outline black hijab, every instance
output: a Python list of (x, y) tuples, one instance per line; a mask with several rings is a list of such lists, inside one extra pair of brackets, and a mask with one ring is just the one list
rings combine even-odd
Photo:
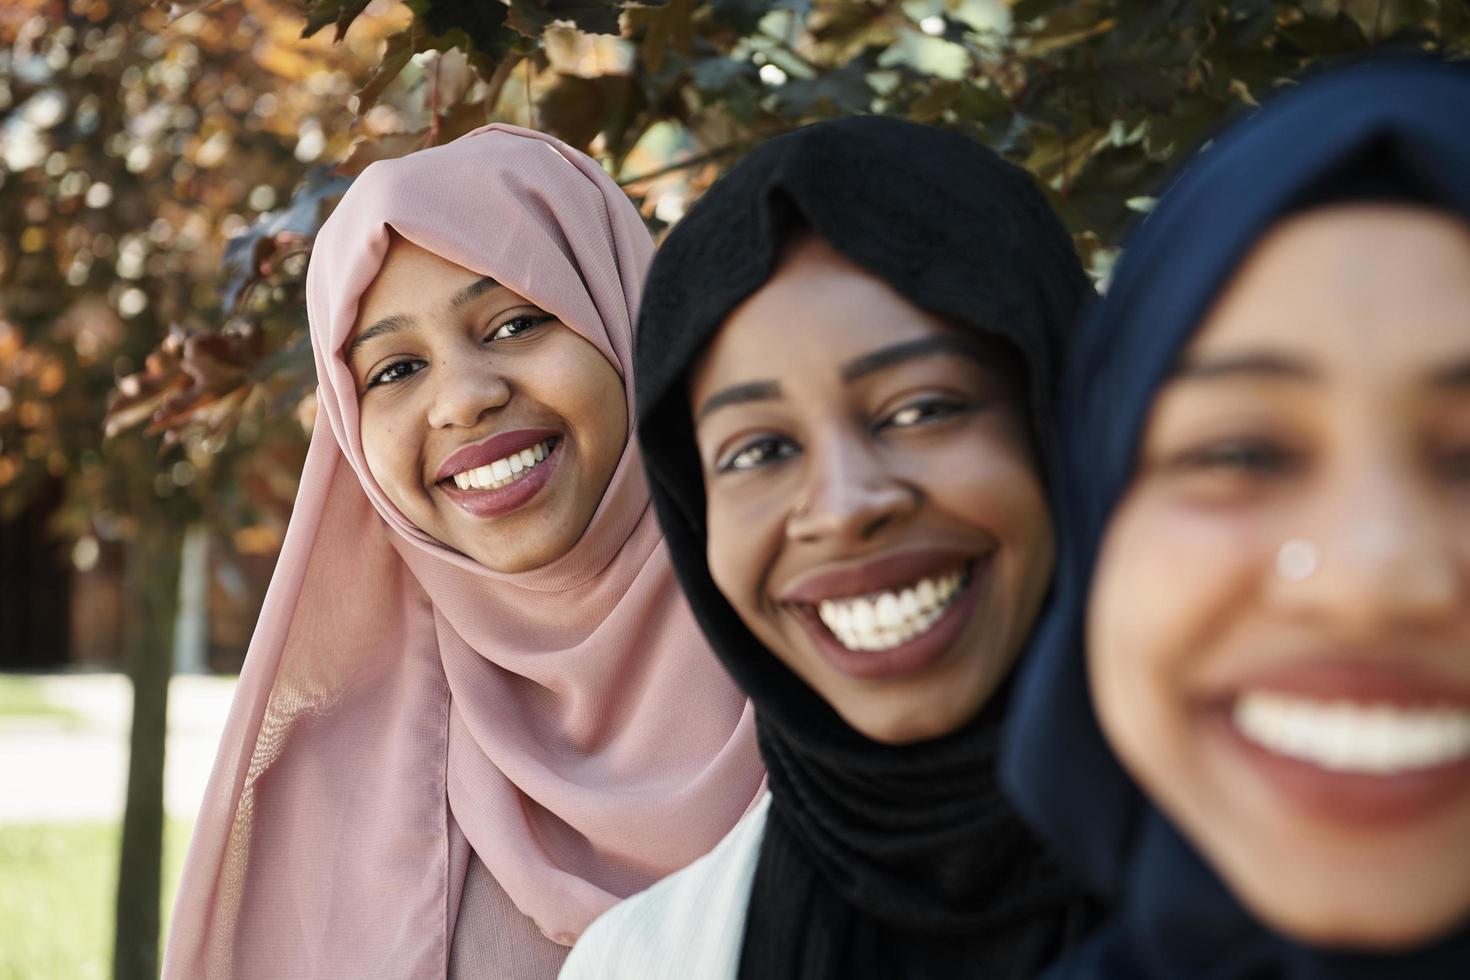
[(1004, 780), (1020, 809), (1086, 881), (1121, 904), (1116, 916), (1099, 937), (1058, 967), (1061, 977), (1172, 978), (1439, 978), (1470, 975), (1470, 928), (1431, 949), (1393, 956), (1330, 954), (1290, 943), (1251, 919), (1212, 871), (1128, 777), (1104, 740), (1089, 697), (1082, 644), (1087, 595), (1102, 538), (1114, 508), (1130, 483), (1138, 443), (1156, 395), (1212, 303), (1256, 241), (1287, 214), (1333, 201), (1367, 198), (1416, 201), (1470, 216), (1470, 72), (1463, 67), (1400, 57), (1330, 71), (1269, 103), (1196, 157), (1132, 236), (1107, 293), (1081, 331), (1064, 383), (1054, 510), (1061, 550), (1054, 596), (1018, 685), (1016, 715), (1005, 748)]
[(996, 765), (1006, 691), (998, 692), (976, 720), (949, 736), (913, 745), (887, 746), (859, 734), (751, 634), (712, 582), (706, 559), (706, 504), (687, 391), (687, 372), (730, 312), (770, 278), (784, 239), (806, 229), (931, 313), (1010, 344), (1024, 368), (1033, 424), (1043, 439), (1051, 427), (1051, 391), (1070, 325), (1089, 288), (1066, 233), (1026, 174), (961, 135), (882, 117), (857, 117), (812, 125), (764, 143), (707, 192), (670, 235), (654, 261), (640, 317), (635, 360), (640, 438), (653, 498), (681, 584), (717, 654), (754, 703), (773, 799), (750, 902), (739, 976), (764, 979), (1031, 977), (1090, 923), (1090, 905), (1051, 862), (999, 792)]

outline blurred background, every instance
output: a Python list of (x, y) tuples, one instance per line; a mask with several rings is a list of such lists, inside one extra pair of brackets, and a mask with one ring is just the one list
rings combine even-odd
[(1128, 223), (1147, 211), (1169, 166), (1301, 69), (1380, 48), (1426, 48), (1470, 56), (1468, 0), (854, 0), (182, 0), (3, 0), (0, 4), (0, 978), (155, 977), (168, 906), (233, 688), (288, 520), (315, 408), (302, 288), (312, 236), (349, 181), (370, 162), (450, 140), (493, 119), (546, 129), (600, 159), (661, 235), (727, 166), (760, 140), (817, 118), (868, 112), (895, 114), (968, 132), (1029, 169), (1044, 185), (1102, 286)]

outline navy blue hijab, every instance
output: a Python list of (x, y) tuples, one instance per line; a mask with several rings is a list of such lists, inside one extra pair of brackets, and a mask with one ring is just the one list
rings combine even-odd
[(1109, 290), (1081, 329), (1063, 385), (1055, 514), (1061, 546), (1056, 591), (1019, 685), (1003, 761), (1003, 782), (1023, 813), (1083, 879), (1117, 904), (1114, 917), (1098, 936), (1055, 971), (1065, 977), (1152, 978), (1393, 978), (1397, 980), (1470, 976), (1470, 925), (1432, 947), (1393, 956), (1323, 952), (1289, 942), (1254, 920), (1125, 772), (1104, 739), (1089, 696), (1083, 650), (1086, 602), (1101, 541), (1113, 511), (1130, 483), (1139, 442), (1154, 399), (1215, 299), (1254, 244), (1280, 219), (1304, 208), (1342, 199), (1381, 198), (1414, 200), (1470, 217), (1470, 68), (1426, 60), (1403, 58), (1362, 63), (1325, 73), (1284, 94), (1226, 133), (1194, 159), (1131, 238)]

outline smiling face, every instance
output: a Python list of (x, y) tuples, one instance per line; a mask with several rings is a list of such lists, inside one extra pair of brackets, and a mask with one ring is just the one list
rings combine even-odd
[(1030, 629), (1049, 582), (1054, 548), (1044, 493), (1030, 447), (1017, 373), (1005, 351), (922, 311), (815, 237), (793, 243), (776, 274), (728, 317), (692, 375), (691, 396), (707, 497), (709, 567), (717, 586), (755, 636), (858, 731), (878, 741), (903, 744), (952, 732), (974, 716), (1010, 669)]
[(1282, 934), (1317, 945), (1389, 949), (1422, 943), (1470, 917), (1470, 498), (1470, 230), (1446, 216), (1407, 207), (1359, 204), (1311, 212), (1284, 222), (1258, 245), (1219, 300), (1156, 402), (1144, 435), (1136, 477), (1110, 524), (1096, 572), (1088, 626), (1089, 667), (1099, 719), (1121, 760), (1254, 913)]
[(510, 573), (537, 568), (567, 553), (586, 529), (620, 459), (627, 436), (626, 396), (617, 371), (595, 347), (561, 322), (508, 289), (445, 260), (395, 235), (381, 270), (364, 295), (343, 355), (357, 383), (363, 447), (369, 471), (393, 504), (420, 530), (493, 570)]

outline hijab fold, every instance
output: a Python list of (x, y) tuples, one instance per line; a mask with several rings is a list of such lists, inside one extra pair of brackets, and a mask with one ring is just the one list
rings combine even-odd
[(1091, 885), (1122, 903), (1118, 915), (1086, 952), (1058, 972), (1067, 976), (1241, 980), (1248, 977), (1401, 980), (1459, 975), (1470, 960), (1470, 927), (1434, 948), (1393, 956), (1329, 954), (1293, 944), (1253, 920), (1195, 851), (1128, 776), (1103, 738), (1089, 695), (1083, 650), (1087, 596), (1105, 529), (1132, 476), (1139, 441), (1158, 391), (1219, 293), (1254, 244), (1287, 214), (1332, 201), (1370, 198), (1414, 201), (1470, 217), (1470, 70), (1417, 58), (1392, 58), (1336, 69), (1290, 90), (1214, 141), (1189, 164), (1130, 240), (1105, 298), (1086, 321), (1064, 384), (1055, 513), (1061, 545), (1056, 592), (1019, 685), (1017, 713), (1004, 756), (1005, 783), (1026, 817)]
[[(566, 946), (609, 905), (703, 854), (736, 822), (758, 793), (762, 777), (750, 708), (710, 655), (681, 598), (651, 508), (636, 441), (631, 435), (589, 528), (567, 554), (529, 573), (496, 573), (432, 539), (410, 523), (376, 484), (364, 459), (355, 382), (340, 353), (357, 317), (359, 300), (382, 266), (392, 233), (528, 298), (595, 346), (620, 373), (632, 408), (631, 351), (636, 304), (653, 246), (632, 204), (594, 161), (542, 133), (496, 124), (447, 145), (370, 166), (350, 189), (317, 238), (308, 276), (308, 310), (318, 378), (318, 413), (290, 527), (244, 666), (180, 885), (163, 973), (167, 978), (445, 978), (456, 928), (515, 936), (516, 923), (457, 921), (468, 866), (477, 857), (515, 907), (552, 941)], [(545, 969), (545, 958), (509, 943), (496, 956), (494, 976), (520, 979)]]
[(995, 771), (999, 728), (1007, 698), (1003, 688), (973, 722), (944, 738), (900, 747), (878, 743), (851, 729), (829, 705), (756, 640), (713, 584), (707, 564), (704, 490), (688, 400), (688, 371), (732, 310), (770, 278), (787, 237), (808, 230), (923, 309), (1013, 347), (1027, 375), (1023, 381), (1038, 436), (1050, 431), (1052, 383), (1074, 312), (1089, 290), (1068, 237), (1027, 176), (962, 135), (881, 117), (857, 117), (821, 123), (773, 139), (751, 153), (704, 195), (666, 239), (650, 274), (637, 351), (639, 427), (654, 500), (682, 586), (717, 654), (754, 703), (773, 798), (751, 896), (740, 968), (741, 978), (1030, 977), (1087, 921), (1088, 904), (1053, 866), (998, 792)]

